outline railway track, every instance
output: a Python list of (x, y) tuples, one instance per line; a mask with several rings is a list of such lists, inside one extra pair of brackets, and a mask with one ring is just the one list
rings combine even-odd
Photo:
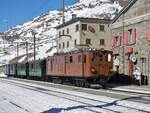
[[(87, 93), (97, 95), (104, 95), (109, 97), (122, 99), (123, 98), (128, 98), (128, 100), (131, 100), (137, 102), (141, 102), (146, 104), (150, 104), (150, 99), (148, 99), (146, 98), (145, 100), (145, 97), (149, 97), (149, 94), (139, 93), (138, 92), (124, 91), (122, 89), (122, 91), (110, 89), (106, 90), (102, 89), (93, 89), (89, 88), (77, 87), (68, 85), (56, 84), (48, 82), (37, 81), (24, 79), (12, 78), (7, 80), (23, 81), (21, 82), (33, 83), (39, 85), (45, 86), (52, 87), (60, 89), (72, 90), (75, 91)], [(138, 97), (140, 98), (137, 98)]]
[[(90, 98), (88, 97), (75, 94), (69, 93), (70, 94), (66, 93), (63, 93), (65, 92), (51, 90), (50, 88), (45, 88), (34, 85), (32, 85), (27, 83), (23, 83), (10, 80), (3, 80), (5, 81), (1, 81), (18, 87), (19, 87), (38, 92), (43, 93), (47, 95), (54, 96), (61, 98), (66, 99), (70, 101), (77, 102), (83, 104), (83, 106), (80, 106), (81, 108), (88, 109), (88, 107), (98, 108), (101, 112), (102, 111), (104, 110), (105, 112), (120, 113), (123, 111), (129, 111), (133, 113), (137, 112), (139, 113), (139, 112), (146, 113), (150, 112), (148, 110), (144, 110), (139, 107), (140, 108), (136, 108), (131, 106), (120, 104), (119, 102), (126, 100), (126, 98), (122, 99), (123, 100), (119, 99), (118, 99), (114, 101), (109, 102), (100, 100), (100, 99), (98, 100), (90, 97)], [(93, 111), (97, 113), (99, 111)]]

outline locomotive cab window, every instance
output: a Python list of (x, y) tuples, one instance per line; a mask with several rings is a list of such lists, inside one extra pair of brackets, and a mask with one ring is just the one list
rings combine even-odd
[(105, 59), (104, 57), (105, 61), (108, 61), (108, 54), (106, 54), (104, 55)]
[(111, 54), (108, 54), (108, 61), (111, 61), (112, 59), (112, 58)]
[(99, 61), (103, 61), (103, 55), (101, 53), (99, 56)]
[(97, 53), (93, 53), (92, 60), (92, 61), (96, 61), (97, 57)]

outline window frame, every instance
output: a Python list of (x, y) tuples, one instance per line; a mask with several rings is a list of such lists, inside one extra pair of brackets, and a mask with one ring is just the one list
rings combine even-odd
[(86, 38), (88, 39), (86, 39), (86, 44), (89, 45), (91, 45), (91, 39)]
[(100, 39), (100, 46), (104, 46), (105, 44), (105, 39)]
[(81, 24), (82, 28), (82, 31), (87, 31), (87, 24)]
[(105, 29), (105, 25), (101, 25), (103, 24), (99, 25), (99, 31), (103, 31), (104, 33)]

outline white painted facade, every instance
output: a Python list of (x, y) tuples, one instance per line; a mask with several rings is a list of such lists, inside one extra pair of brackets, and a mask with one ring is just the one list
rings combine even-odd
[[(106, 22), (104, 23), (100, 23), (101, 20), (97, 19), (88, 19), (90, 20), (85, 19), (85, 21), (82, 17), (82, 20), (78, 19), (77, 21), (70, 22), (72, 23), (62, 25), (62, 27), (57, 28), (57, 46), (58, 44), (57, 51), (60, 52), (66, 52), (74, 50), (80, 47), (85, 48), (101, 49), (105, 49), (109, 50), (111, 49), (110, 38), (110, 29), (108, 25), (109, 23), (106, 24)], [(83, 30), (82, 28), (84, 25), (85, 29)], [(68, 33), (67, 34), (67, 29), (69, 29)], [(77, 31), (77, 27), (78, 25), (78, 29)], [(100, 27), (101, 25), (101, 29), (100, 31)], [(104, 19), (103, 21), (105, 21)]]

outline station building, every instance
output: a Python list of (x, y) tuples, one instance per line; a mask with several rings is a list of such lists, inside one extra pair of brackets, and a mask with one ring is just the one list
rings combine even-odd
[(129, 4), (121, 10), (121, 11), (114, 19), (111, 25), (111, 34), (112, 44), (111, 44), (114, 55), (114, 62), (115, 62), (114, 66), (118, 67), (120, 75), (124, 75), (128, 78), (132, 78), (132, 74), (136, 67), (140, 68), (141, 71), (143, 76), (143, 84), (147, 84), (150, 83), (150, 0), (130, 0)]

